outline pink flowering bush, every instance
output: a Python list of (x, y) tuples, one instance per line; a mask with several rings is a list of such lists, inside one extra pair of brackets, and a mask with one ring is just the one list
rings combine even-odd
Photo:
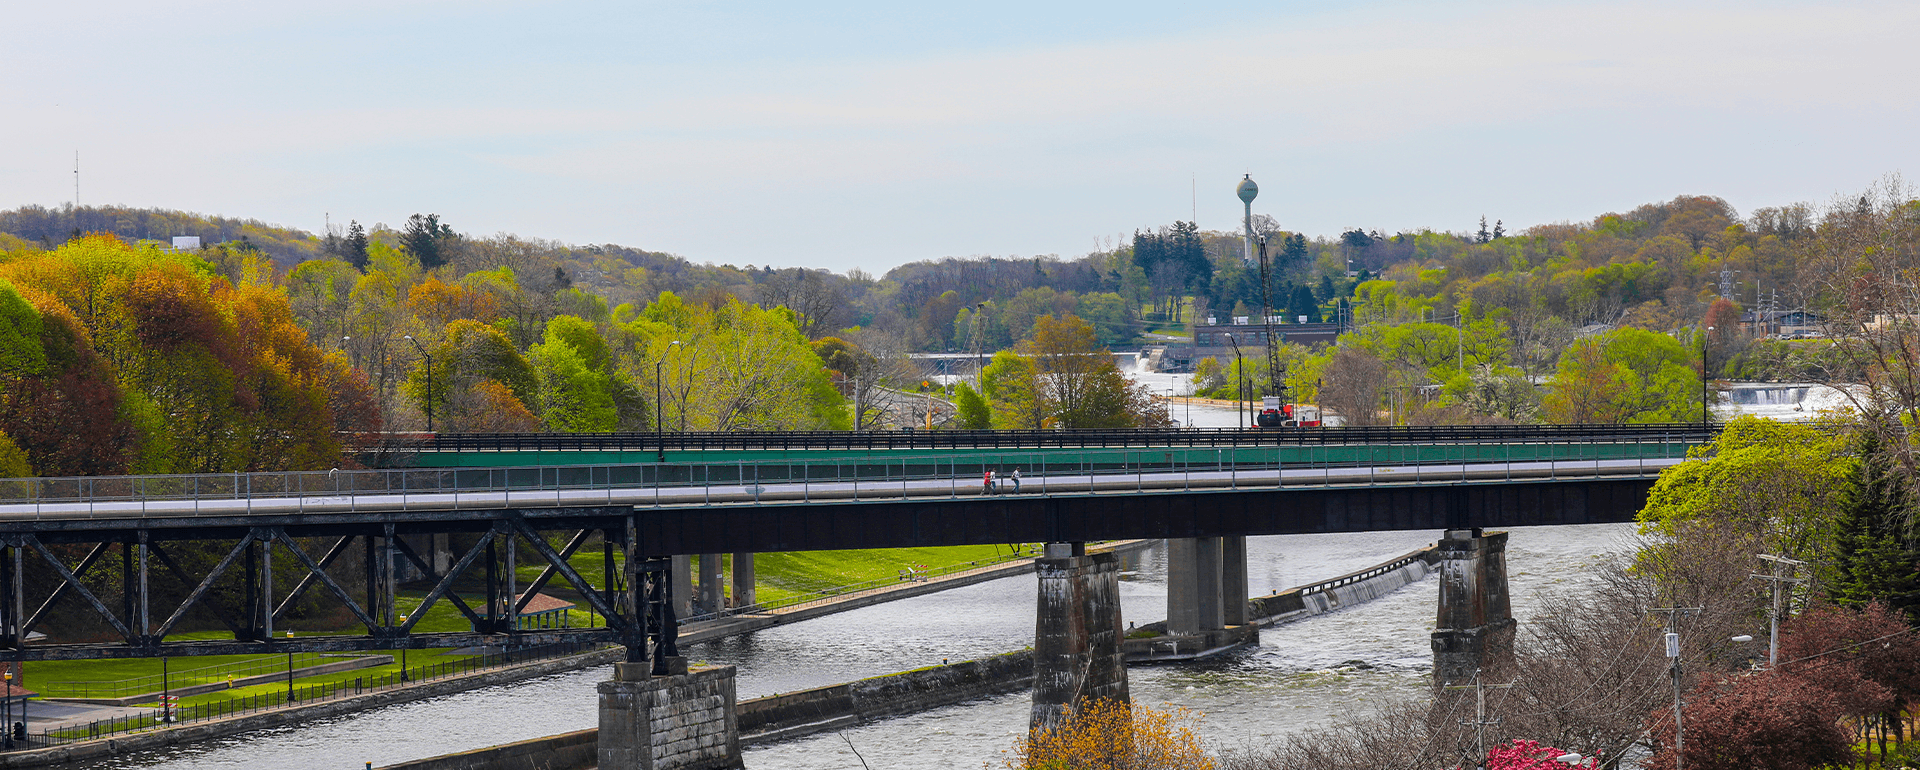
[(1489, 750), (1486, 770), (1565, 770), (1569, 768), (1584, 768), (1590, 770), (1598, 767), (1598, 758), (1586, 756), (1579, 764), (1569, 765), (1557, 762), (1556, 758), (1569, 752), (1526, 739), (1518, 739)]

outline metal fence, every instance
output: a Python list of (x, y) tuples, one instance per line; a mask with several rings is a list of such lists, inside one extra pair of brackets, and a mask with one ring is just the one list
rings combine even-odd
[(215, 700), (204, 703), (167, 709), (155, 707), (148, 712), (64, 727), (47, 732), (29, 734), (25, 745), (16, 748), (39, 748), (95, 739), (125, 732), (163, 728), (169, 726), (302, 705), (319, 701), (342, 698), (542, 659), (560, 657), (594, 651), (607, 645), (586, 643), (561, 643), (523, 648), (448, 661), (410, 666), (401, 671), (337, 681), (294, 686), (291, 691), (283, 690)]
[[(287, 659), (277, 656), (171, 671), (165, 673), (112, 681), (72, 681), (50, 682), (42, 687), (44, 696), (86, 698), (119, 698), (160, 692), (167, 689), (189, 687), (284, 671), (289, 665)], [(301, 653), (296, 655), (291, 665), (298, 669), (360, 656)]]
[(1526, 473), (1551, 477), (1600, 474), (1606, 462), (1640, 462), (1639, 473), (1656, 472), (1677, 457), (1702, 440), (1697, 432), (1666, 434), (1642, 431), (1632, 435), (1559, 442), (1515, 438), (1457, 442), (1194, 448), (1035, 450), (845, 458), (610, 465), (381, 470), (24, 479), (0, 481), (0, 518), (61, 518), (130, 515), (206, 515), (268, 512), (359, 511), (609, 505), (664, 506), (893, 499), (981, 494), (983, 473), (1022, 471), (1027, 494), (1083, 494), (1130, 487), (1135, 491), (1260, 486), (1336, 485), (1496, 480)]
[(1263, 429), (1252, 428), (1033, 430), (848, 431), (525, 433), (486, 433), (442, 434), (409, 447), (425, 452), (774, 450), (836, 449), (851, 450), (1181, 447), (1260, 446), (1357, 443), (1407, 443), (1503, 440), (1569, 441), (1652, 435), (1688, 435), (1697, 438), (1715, 435), (1719, 427), (1700, 423), (1629, 425), (1484, 425), (1462, 426), (1375, 426)]

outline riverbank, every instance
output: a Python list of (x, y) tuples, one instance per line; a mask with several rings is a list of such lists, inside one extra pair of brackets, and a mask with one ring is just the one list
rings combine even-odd
[[(110, 756), (126, 752), (171, 747), (268, 728), (296, 724), (372, 708), (410, 702), (615, 662), (623, 656), (621, 648), (608, 649), (396, 687), (378, 692), (359, 694), (242, 715), (131, 732), (58, 746), (0, 753), (0, 768), (42, 767)], [(820, 599), (763, 613), (690, 623), (681, 628), (679, 643), (691, 644), (739, 634), (1030, 572), (1034, 569), (1032, 557)], [(1116, 541), (1096, 548), (1127, 553), (1147, 548), (1157, 540)]]

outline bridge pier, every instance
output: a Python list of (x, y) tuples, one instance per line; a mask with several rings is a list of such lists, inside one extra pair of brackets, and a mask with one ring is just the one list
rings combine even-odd
[(708, 553), (699, 555), (699, 571), (700, 579), (698, 589), (697, 614), (718, 612), (724, 609), (726, 594), (723, 573), (724, 560), (722, 554)]
[(733, 607), (746, 607), (757, 603), (755, 587), (756, 583), (756, 573), (753, 553), (733, 553), (732, 558), (733, 586)]
[(1085, 701), (1103, 699), (1129, 700), (1127, 675), (1120, 643), (1123, 634), (1119, 596), (1119, 557), (1111, 553), (1087, 554), (1084, 542), (1046, 544), (1043, 557), (1035, 561), (1039, 592), (1036, 638), (1034, 648), (1034, 687), (1029, 730), (1042, 731), (1058, 725)]
[(1449, 683), (1461, 684), (1471, 681), (1477, 672), (1493, 675), (1511, 661), (1515, 624), (1511, 616), (1504, 554), (1508, 536), (1506, 532), (1483, 533), (1479, 528), (1464, 530), (1447, 530), (1438, 544), (1440, 581), (1437, 623), (1430, 640), (1434, 654), (1434, 685), (1437, 689)]
[[(1225, 627), (1225, 611), (1222, 599), (1222, 559), (1221, 538), (1181, 538), (1167, 540), (1168, 634), (1178, 636), (1203, 636)], [(1244, 562), (1244, 542), (1242, 538), (1240, 554)], [(1240, 570), (1244, 587), (1244, 565)]]
[(1221, 590), (1224, 626), (1242, 626), (1247, 624), (1249, 619), (1249, 598), (1246, 535), (1231, 535), (1220, 537)]
[(676, 616), (693, 616), (693, 586), (692, 555), (675, 555), (670, 557), (671, 576), (669, 590), (669, 601)]
[(614, 678), (597, 685), (599, 706), (598, 767), (602, 770), (724, 770), (743, 767), (736, 708), (735, 668), (730, 666), (705, 668), (688, 672), (684, 658), (677, 658), (673, 674), (650, 677), (647, 663), (616, 663)]

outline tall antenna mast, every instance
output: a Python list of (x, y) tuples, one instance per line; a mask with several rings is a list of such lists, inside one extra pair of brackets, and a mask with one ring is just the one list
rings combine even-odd
[(76, 211), (76, 218), (80, 203), (80, 155), (77, 149), (75, 153), (74, 176), (74, 207)]

